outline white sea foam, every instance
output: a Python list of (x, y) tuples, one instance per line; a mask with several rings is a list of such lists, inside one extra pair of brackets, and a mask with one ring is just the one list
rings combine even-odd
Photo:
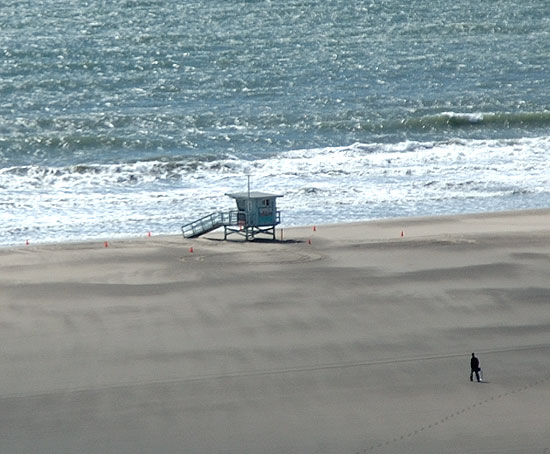
[(252, 188), (285, 195), (280, 202), (284, 226), (364, 220), (383, 217), (550, 206), (550, 137), (513, 140), (454, 140), (443, 142), (405, 142), (394, 144), (353, 144), (349, 146), (286, 151), (272, 157), (250, 161), (231, 157), (219, 160), (182, 159), (141, 161), (132, 163), (54, 167), (32, 166), (0, 169), (0, 186), (3, 191), (0, 215), (2, 244), (19, 244), (31, 237), (34, 242), (137, 235), (150, 230), (159, 233), (178, 233), (180, 225), (214, 211), (234, 208), (225, 193), (246, 189), (247, 174), (251, 174)]
[(478, 123), (483, 121), (485, 114), (481, 113), (467, 113), (447, 112), (443, 112), (441, 115), (446, 118), (450, 121), (455, 120), (465, 121), (471, 123)]

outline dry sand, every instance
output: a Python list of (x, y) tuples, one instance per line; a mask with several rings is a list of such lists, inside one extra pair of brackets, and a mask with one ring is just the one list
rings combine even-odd
[[(284, 242), (223, 242), (217, 233), (193, 241), (176, 237), (157, 237), (102, 243), (31, 246), (0, 250), (0, 453), (221, 453), (230, 454), (313, 453), (545, 453), (550, 444), (550, 210), (482, 215), (393, 220), (356, 224), (284, 229)], [(487, 382), (469, 382), (469, 357), (476, 351)]]

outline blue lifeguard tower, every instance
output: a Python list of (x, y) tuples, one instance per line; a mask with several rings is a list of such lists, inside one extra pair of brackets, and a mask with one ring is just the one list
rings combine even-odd
[(233, 234), (244, 236), (247, 242), (253, 240), (259, 235), (267, 235), (276, 240), (275, 226), (280, 224), (280, 213), (276, 206), (276, 199), (282, 195), (248, 190), (247, 192), (225, 194), (236, 201), (237, 209), (226, 212), (216, 212), (182, 226), (182, 233), (185, 238), (195, 238), (224, 226), (224, 239)]

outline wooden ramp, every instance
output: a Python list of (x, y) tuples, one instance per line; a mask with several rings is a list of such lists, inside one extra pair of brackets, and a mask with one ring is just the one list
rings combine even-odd
[(221, 212), (214, 212), (197, 220), (182, 226), (182, 233), (185, 238), (195, 238), (221, 227), (230, 224), (231, 218), (231, 212), (227, 213)]

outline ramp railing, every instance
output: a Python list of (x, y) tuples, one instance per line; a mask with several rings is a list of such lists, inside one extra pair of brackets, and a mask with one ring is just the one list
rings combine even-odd
[(239, 211), (230, 211), (228, 212), (218, 212), (212, 213), (192, 222), (182, 226), (182, 233), (185, 238), (194, 238), (214, 230), (222, 226), (237, 225), (242, 217)]

